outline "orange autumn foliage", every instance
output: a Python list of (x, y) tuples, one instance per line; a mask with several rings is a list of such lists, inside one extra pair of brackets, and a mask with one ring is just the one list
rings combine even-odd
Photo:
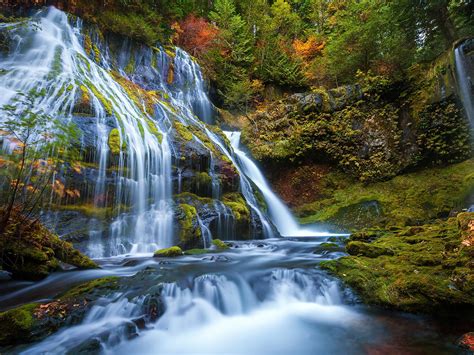
[(173, 39), (174, 43), (179, 46), (182, 47), (193, 55), (198, 56), (208, 51), (219, 33), (219, 29), (202, 18), (192, 14), (187, 16), (184, 20), (178, 23), (177, 22), (172, 25), (172, 28), (175, 32)]
[(292, 44), (294, 50), (297, 56), (301, 57), (303, 59), (308, 60), (313, 58), (317, 55), (321, 54), (322, 50), (324, 49), (325, 43), (324, 41), (318, 41), (315, 36), (309, 36), (307, 40), (303, 41), (298, 39), (295, 39)]

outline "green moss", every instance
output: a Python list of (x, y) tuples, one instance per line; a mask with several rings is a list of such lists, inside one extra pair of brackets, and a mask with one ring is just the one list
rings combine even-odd
[(32, 303), (4, 312), (0, 312), (0, 345), (6, 345), (23, 339), (27, 339), (31, 336), (31, 331), (36, 321), (34, 314), (34, 312), (38, 305), (37, 303)]
[(200, 172), (196, 174), (195, 179), (197, 184), (200, 185), (208, 185), (212, 183), (212, 179), (208, 173), (204, 172)]
[(471, 141), (469, 124), (454, 99), (450, 99), (437, 104), (426, 107), (423, 111), (419, 113), (418, 132), (417, 142), (421, 150), (421, 159), (425, 165), (431, 164), (454, 163), (464, 160), (472, 156), (474, 146), (471, 146)]
[(432, 168), (398, 176), (388, 181), (365, 185), (357, 182), (339, 173), (331, 173), (321, 178), (321, 189), (325, 194), (315, 202), (298, 207), (296, 211), (302, 223), (327, 222), (334, 223), (346, 228), (360, 228), (374, 226), (399, 225), (406, 225), (423, 222), (441, 215), (447, 215), (452, 209), (461, 204), (474, 187), (474, 160), (468, 160), (462, 163), (440, 168)]
[(146, 121), (148, 126), (151, 133), (156, 136), (160, 144), (162, 143), (163, 137), (163, 136), (159, 131), (157, 127), (153, 121), (147, 118)]
[(118, 128), (115, 128), (110, 131), (108, 141), (108, 145), (110, 150), (112, 154), (116, 155), (120, 154), (121, 150), (126, 150), (126, 145), (125, 141), (121, 143), (120, 134)]
[(93, 43), (93, 48), (95, 57), (95, 61), (98, 63), (100, 63), (101, 59), (101, 56), (99, 48), (94, 44)]
[(188, 127), (188, 126), (183, 125), (181, 122), (175, 121), (174, 122), (174, 127), (179, 136), (186, 141), (190, 141), (193, 139), (193, 135), (190, 131)]
[(335, 243), (331, 242), (326, 242), (322, 243), (318, 246), (317, 247), (314, 252), (316, 253), (331, 252), (339, 251), (343, 249), (342, 247)]
[(250, 211), (246, 202), (243, 197), (240, 193), (228, 193), (223, 196), (223, 203), (231, 209), (235, 219), (238, 221), (249, 221), (250, 215)]
[(145, 134), (144, 128), (141, 123), (142, 122), (137, 121), (137, 123), (138, 129), (142, 138), (144, 138), (144, 132)]
[(195, 207), (187, 203), (179, 203), (179, 209), (177, 214), (178, 222), (180, 226), (179, 239), (180, 240), (179, 245), (183, 250), (190, 249), (202, 246), (202, 239), (201, 230), (198, 223), (197, 218), (198, 218), (197, 211)]
[(84, 47), (85, 51), (88, 56), (91, 54), (92, 50), (92, 42), (90, 36), (86, 34), (84, 37)]
[(183, 255), (183, 253), (182, 249), (178, 246), (174, 246), (172, 247), (155, 251), (154, 256), (155, 257), (175, 257)]
[(133, 54), (130, 57), (129, 61), (127, 65), (124, 69), (126, 73), (130, 74), (134, 74), (133, 73), (135, 69), (135, 58)]
[(100, 101), (108, 115), (112, 115), (113, 113), (112, 105), (110, 101), (103, 96), (91, 82), (87, 83), (87, 87), (91, 90), (94, 96)]
[[(114, 78), (121, 86), (127, 94), (128, 97), (134, 102), (137, 107), (145, 116), (147, 115), (153, 116), (155, 111), (155, 106), (158, 101), (158, 94), (154, 91), (148, 91), (143, 88), (142, 87), (126, 78), (115, 71), (111, 71), (110, 73)], [(147, 117), (143, 117), (148, 121), (150, 119)], [(150, 122), (147, 123), (150, 125)]]
[(126, 211), (131, 208), (125, 205), (121, 205), (114, 207), (98, 207), (91, 204), (72, 204), (70, 205), (60, 205), (52, 206), (52, 208), (57, 210), (74, 211), (79, 212), (84, 215), (91, 218), (104, 219), (112, 217), (116, 214), (118, 208), (122, 211)]
[(112, 290), (117, 288), (119, 278), (115, 276), (109, 276), (89, 281), (81, 284), (71, 289), (64, 293), (59, 296), (59, 300), (64, 301), (76, 301), (82, 298), (88, 297), (87, 295), (100, 290), (106, 289), (110, 289)]
[(219, 239), (214, 239), (213, 238), (212, 243), (217, 249), (224, 250), (229, 249), (229, 246), (221, 240)]
[(60, 74), (61, 74), (63, 69), (62, 64), (62, 48), (61, 46), (57, 46), (55, 50), (54, 58), (52, 64), (51, 71), (49, 74), (50, 77), (55, 78)]
[(182, 221), (181, 226), (185, 229), (187, 230), (192, 228), (193, 226), (193, 219), (197, 216), (197, 212), (195, 207), (188, 204), (181, 204), (179, 205), (184, 214), (185, 218)]
[(393, 250), (375, 245), (362, 242), (358, 241), (352, 241), (347, 244), (346, 249), (348, 253), (352, 255), (363, 256), (371, 258), (375, 258), (382, 255), (392, 255), (394, 254)]
[(194, 203), (197, 201), (202, 204), (209, 204), (213, 202), (212, 198), (198, 196), (198, 195), (188, 192), (181, 192), (183, 193), (173, 195), (176, 201), (185, 203), (187, 201)]
[[(462, 244), (462, 236), (459, 218), (452, 218), (446, 221), (439, 221), (418, 227), (407, 227), (391, 230), (378, 230), (373, 234), (368, 232), (377, 238), (369, 243), (351, 240), (346, 247), (350, 256), (322, 263), (321, 267), (335, 274), (357, 291), (366, 302), (409, 311), (429, 311), (450, 305), (474, 305), (474, 274), (468, 266), (472, 259), (472, 248)], [(474, 221), (474, 212), (466, 218)], [(359, 234), (356, 239), (361, 239)]]
[(184, 251), (184, 254), (187, 255), (201, 255), (210, 253), (211, 251), (207, 249), (203, 249), (195, 248), (196, 249), (191, 249)]
[(48, 231), (44, 226), (39, 223), (30, 224), (23, 222), (24, 225), (18, 225), (15, 221), (19, 220), (19, 216), (15, 213), (11, 218), (10, 223), (0, 239), (0, 250), (2, 250), (3, 256), (0, 260), (0, 268), (11, 272), (15, 278), (22, 278), (36, 280), (46, 277), (51, 272), (59, 269), (59, 261), (84, 269), (89, 268), (98, 268), (97, 264), (74, 248), (71, 244), (62, 240), (57, 236)]

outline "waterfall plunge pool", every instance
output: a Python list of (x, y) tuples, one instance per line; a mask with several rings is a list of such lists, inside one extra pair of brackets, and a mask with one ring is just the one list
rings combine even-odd
[[(119, 287), (106, 292), (90, 306), (80, 322), (62, 328), (37, 343), (6, 349), (1, 353), (48, 354), (76, 353), (151, 354), (336, 354), (422, 353), (451, 354), (458, 351), (454, 344), (457, 336), (465, 330), (462, 324), (420, 316), (387, 311), (361, 304), (355, 295), (337, 280), (318, 268), (318, 262), (342, 256), (342, 249), (329, 252), (317, 248), (322, 242), (321, 238), (307, 237), (249, 241), (230, 242), (231, 248), (225, 251), (171, 258), (156, 258), (144, 256), (115, 257), (99, 260), (102, 270), (58, 272), (36, 284), (11, 281), (0, 284), (0, 303), (4, 309), (22, 303), (35, 301), (47, 303), (60, 293), (83, 281), (104, 276), (119, 276)], [(160, 299), (160, 315), (151, 321), (148, 316), (150, 299)]]

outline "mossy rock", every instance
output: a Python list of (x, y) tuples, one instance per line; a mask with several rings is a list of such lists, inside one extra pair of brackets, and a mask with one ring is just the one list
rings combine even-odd
[(331, 172), (322, 176), (318, 182), (320, 190), (324, 192), (316, 201), (299, 206), (295, 210), (302, 223), (314, 223), (321, 222), (334, 224), (345, 230), (363, 229), (371, 227), (377, 227), (384, 228), (395, 225), (400, 226), (422, 224), (430, 220), (444, 216), (448, 216), (451, 211), (462, 206), (466, 198), (474, 189), (474, 160), (470, 159), (461, 163), (440, 167), (433, 167), (401, 175), (387, 181), (368, 184), (359, 183), (346, 175), (338, 172)]
[[(472, 267), (473, 246), (463, 245), (463, 235), (459, 222), (469, 217), (462, 214), (457, 218), (451, 218), (445, 221), (441, 220), (421, 226), (408, 226), (380, 232), (377, 238), (368, 243), (360, 241), (350, 241), (347, 246), (347, 251), (352, 255), (321, 263), (321, 267), (335, 274), (357, 291), (364, 301), (406, 311), (429, 312), (446, 309), (450, 307), (474, 307), (474, 274)], [(469, 218), (474, 220), (474, 212)]]
[(188, 249), (199, 248), (203, 247), (202, 236), (197, 217), (197, 211), (195, 207), (186, 203), (182, 203), (178, 205), (177, 213), (177, 217), (179, 228), (179, 241), (178, 245), (184, 250)]
[(110, 131), (108, 139), (108, 145), (110, 150), (112, 154), (117, 155), (119, 155), (123, 147), (124, 149), (126, 144), (121, 142), (120, 133), (118, 129), (119, 128), (114, 128)]
[(231, 248), (228, 245), (221, 240), (219, 239), (214, 239), (213, 238), (212, 243), (218, 250), (225, 250)]
[(193, 135), (189, 129), (189, 127), (175, 120), (174, 123), (175, 132), (176, 132), (179, 137), (185, 141), (190, 141), (193, 139)]
[(323, 253), (323, 254), (333, 252), (342, 251), (345, 249), (344, 248), (337, 244), (332, 242), (324, 242), (317, 246), (314, 252), (318, 254)]
[(58, 299), (64, 302), (69, 301), (78, 301), (84, 299), (93, 299), (102, 296), (104, 291), (115, 290), (118, 286), (118, 282), (119, 278), (115, 276), (110, 276), (96, 279), (82, 283), (65, 292), (58, 296)]
[(1, 268), (10, 272), (14, 278), (38, 280), (47, 276), (51, 272), (59, 269), (59, 261), (84, 269), (98, 268), (97, 264), (74, 248), (71, 244), (62, 240), (56, 235), (51, 232), (38, 222), (28, 225), (28, 222), (22, 222), (28, 226), (23, 228), (14, 222), (20, 217), (14, 214), (5, 232), (0, 239), (0, 248), (4, 254), (0, 264)]
[(235, 219), (239, 222), (250, 222), (250, 211), (248, 206), (243, 196), (239, 193), (228, 193), (223, 196), (223, 203), (232, 210)]
[(154, 252), (154, 257), (174, 257), (181, 256), (184, 254), (183, 253), (182, 249), (178, 246), (174, 246), (172, 247), (158, 250)]
[(375, 258), (382, 255), (387, 255), (391, 256), (395, 253), (390, 249), (381, 247), (367, 243), (362, 242), (358, 241), (352, 241), (347, 244), (346, 249), (350, 255), (363, 256), (371, 258)]
[(118, 288), (118, 277), (105, 277), (82, 283), (65, 292), (58, 296), (58, 298), (43, 304), (36, 303), (26, 304), (4, 312), (0, 313), (0, 345), (4, 346), (22, 344), (34, 341), (38, 341), (56, 331), (62, 326), (76, 322), (81, 319), (94, 302)]
[(34, 327), (37, 321), (33, 313), (39, 304), (34, 303), (29, 304), (17, 308), (0, 313), (0, 345), (8, 345), (17, 342), (22, 342), (30, 338), (32, 330)]
[[(91, 116), (94, 114), (92, 104), (91, 106), (91, 101), (90, 94), (86, 86), (80, 84), (79, 88), (73, 110), (72, 112), (77, 115), (84, 116)], [(68, 87), (66, 89), (69, 91)]]

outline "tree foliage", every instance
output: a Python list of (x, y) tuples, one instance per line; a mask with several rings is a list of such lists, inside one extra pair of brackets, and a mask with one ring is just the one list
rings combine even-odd
[[(242, 108), (259, 96), (250, 91), (244, 95), (238, 94), (251, 89), (253, 80), (258, 80), (265, 86), (303, 87), (320, 86), (332, 87), (355, 80), (355, 74), (359, 71), (382, 77), (392, 82), (403, 80), (408, 70), (413, 64), (430, 61), (452, 46), (455, 41), (474, 34), (474, 2), (469, 0), (291, 0), (214, 0), (206, 1), (184, 0), (113, 0), (92, 2), (84, 0), (65, 2), (57, 0), (62, 7), (100, 25), (103, 30), (121, 33), (153, 46), (158, 41), (166, 44), (171, 39), (176, 44), (185, 48), (197, 57), (216, 87), (220, 102), (230, 108)], [(44, 4), (56, 2), (43, 0)]]
[(26, 95), (18, 94), (17, 98), (12, 104), (3, 106), (2, 111), (3, 119), (0, 123), (0, 137), (3, 141), (2, 160), (2, 173), (0, 177), (3, 184), (12, 188), (5, 190), (6, 196), (2, 196), (2, 205), (0, 216), (0, 234), (8, 226), (13, 209), (27, 221), (33, 217), (42, 203), (42, 199), (47, 191), (55, 191), (64, 194), (64, 186), (56, 175), (61, 167), (64, 158), (72, 159), (76, 151), (71, 147), (78, 135), (75, 126), (50, 117), (43, 112), (35, 109), (35, 100), (40, 94), (35, 90)]

